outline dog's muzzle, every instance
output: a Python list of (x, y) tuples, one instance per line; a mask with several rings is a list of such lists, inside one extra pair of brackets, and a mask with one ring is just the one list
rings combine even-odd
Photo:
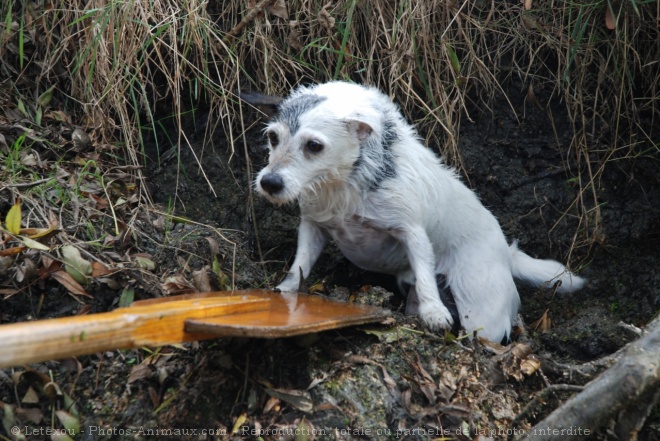
[(260, 180), (260, 186), (271, 196), (276, 194), (282, 191), (284, 187), (284, 181), (281, 176), (275, 173), (266, 173)]

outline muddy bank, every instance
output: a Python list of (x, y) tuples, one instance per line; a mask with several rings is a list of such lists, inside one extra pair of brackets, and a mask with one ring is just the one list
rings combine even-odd
[[(416, 318), (401, 315), (403, 302), (391, 278), (362, 271), (345, 260), (334, 246), (328, 246), (307, 282), (327, 295), (381, 306), (393, 310), (392, 322), (278, 340), (228, 338), (154, 350), (110, 351), (64, 362), (46, 362), (32, 367), (44, 375), (27, 374), (14, 389), (8, 373), (0, 386), (0, 399), (8, 403), (26, 395), (29, 386), (43, 387), (50, 375), (63, 390), (71, 391), (86, 434), (83, 439), (114, 440), (147, 439), (153, 433), (188, 430), (176, 439), (293, 439), (285, 435), (303, 426), (321, 440), (391, 439), (426, 440), (444, 436), (465, 441), (464, 430), (498, 439), (527, 430), (572, 394), (558, 391), (521, 418), (515, 417), (551, 383), (584, 383), (585, 379), (568, 379), (549, 372), (525, 374), (513, 352), (463, 341), (450, 344), (443, 336), (426, 333)], [(619, 326), (620, 321), (642, 327), (660, 308), (658, 257), (660, 195), (655, 191), (660, 177), (658, 163), (648, 158), (622, 158), (608, 165), (596, 188), (602, 222), (597, 243), (584, 241), (594, 233), (572, 204), (580, 188), (577, 176), (585, 177), (586, 170), (573, 168), (570, 125), (560, 103), (553, 103), (548, 112), (526, 102), (522, 88), (513, 85), (507, 100), (500, 100), (493, 112), (473, 112), (462, 121), (459, 145), (464, 178), (499, 219), (507, 236), (531, 255), (565, 261), (590, 280), (585, 289), (570, 296), (556, 296), (550, 291), (520, 287), (523, 319), (531, 338), (515, 347), (518, 355), (531, 353), (567, 363), (581, 363), (613, 352), (636, 337)], [(140, 230), (133, 252), (147, 253), (156, 265), (153, 271), (125, 272), (140, 299), (161, 296), (173, 276), (192, 282), (200, 270), (209, 274), (211, 289), (273, 287), (294, 255), (298, 215), (296, 206), (276, 207), (253, 195), (249, 188), (254, 174), (267, 161), (258, 128), (247, 135), (252, 176), (241, 144), (233, 151), (219, 132), (210, 144), (196, 143), (194, 153), (183, 147), (178, 158), (151, 145), (147, 184), (160, 209), (139, 214)], [(79, 305), (67, 295), (47, 295), (44, 309), (56, 315), (73, 315)], [(121, 290), (104, 289), (94, 293), (91, 312), (113, 309)], [(14, 321), (27, 318), (32, 308), (15, 297), (5, 304)], [(656, 408), (638, 439), (657, 441), (659, 420)], [(552, 321), (548, 332), (534, 331), (530, 326), (544, 315)], [(190, 132), (201, 139), (204, 126), (190, 123)], [(173, 222), (158, 212), (187, 217)], [(224, 276), (210, 270), (215, 258)], [(23, 422), (30, 412), (16, 416)], [(595, 439), (609, 439), (602, 432)]]
[[(568, 363), (581, 363), (613, 352), (636, 337), (620, 327), (620, 321), (642, 327), (660, 308), (660, 274), (657, 270), (660, 225), (657, 163), (648, 158), (620, 158), (607, 166), (595, 190), (601, 223), (595, 232), (573, 203), (589, 171), (574, 166), (571, 125), (560, 102), (541, 110), (527, 101), (521, 87), (511, 86), (509, 100), (500, 100), (493, 112), (472, 113), (462, 124), (459, 145), (462, 161), (461, 173), (498, 218), (507, 236), (531, 255), (567, 262), (590, 281), (584, 290), (572, 295), (556, 296), (550, 291), (521, 287), (523, 321), (529, 326), (544, 315), (552, 322), (548, 332), (530, 330), (535, 352)], [(500, 440), (497, 430), (525, 429), (570, 395), (560, 393), (537, 409), (536, 418), (510, 424), (526, 402), (544, 387), (539, 375), (517, 380), (508, 377), (500, 384), (491, 374), (503, 368), (482, 352), (449, 348), (433, 337), (422, 334), (417, 321), (394, 312), (400, 328), (393, 334), (380, 327), (324, 333), (309, 339), (288, 339), (277, 341), (222, 341), (208, 345), (177, 369), (195, 373), (188, 388), (158, 420), (175, 426), (193, 418), (201, 423), (210, 421), (203, 415), (215, 414), (214, 423), (229, 431), (229, 422), (246, 415), (245, 428), (294, 427), (306, 422), (324, 434), (317, 439), (398, 439), (405, 434), (411, 439), (430, 439), (435, 435), (422, 429), (443, 427), (455, 430), (469, 418)], [(253, 175), (247, 174), (247, 162), (238, 147), (234, 156), (220, 135), (213, 148), (205, 147), (205, 173), (218, 197), (213, 196), (205, 179), (198, 172), (191, 153), (182, 149), (181, 158), (187, 172), (179, 174), (177, 213), (217, 227), (234, 229), (238, 247), (254, 264), (253, 277), (243, 277), (244, 286), (273, 286), (294, 255), (297, 218), (296, 206), (274, 207), (249, 192)], [(309, 279), (310, 285), (322, 282), (331, 295), (378, 298), (381, 305), (399, 312), (403, 304), (391, 278), (363, 271), (348, 263), (332, 245), (324, 253)], [(174, 164), (151, 169), (151, 189), (157, 201), (165, 205), (174, 197)], [(256, 173), (267, 159), (258, 131), (248, 134), (250, 167)], [(428, 395), (423, 378), (446, 378), (446, 390)], [(652, 417), (639, 439), (658, 439), (658, 418)], [(302, 398), (275, 398), (267, 391), (274, 387), (295, 395), (318, 383)], [(382, 438), (365, 435), (360, 429), (388, 430), (390, 435)], [(301, 402), (316, 406), (311, 414), (301, 409)], [(267, 405), (277, 401), (275, 411)]]

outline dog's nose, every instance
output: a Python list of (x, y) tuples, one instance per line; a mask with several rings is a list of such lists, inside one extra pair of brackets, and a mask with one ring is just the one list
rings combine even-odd
[(284, 182), (281, 176), (277, 174), (273, 173), (268, 173), (261, 178), (260, 183), (261, 187), (267, 192), (272, 195), (281, 191), (284, 187)]

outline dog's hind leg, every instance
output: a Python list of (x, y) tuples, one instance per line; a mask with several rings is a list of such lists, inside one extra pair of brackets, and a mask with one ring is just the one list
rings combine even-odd
[(509, 266), (507, 262), (491, 257), (475, 254), (470, 256), (462, 255), (461, 263), (454, 266), (448, 273), (448, 280), (459, 314), (461, 323), (468, 333), (478, 330), (478, 335), (498, 343), (505, 338), (509, 339), (512, 323), (516, 318), (520, 300)]

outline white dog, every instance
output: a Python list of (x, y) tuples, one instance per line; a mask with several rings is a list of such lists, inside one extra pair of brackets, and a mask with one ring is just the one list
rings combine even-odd
[(497, 342), (508, 336), (518, 311), (520, 301), (513, 277), (537, 285), (560, 281), (559, 292), (570, 292), (581, 288), (584, 282), (556, 261), (534, 259), (507, 242), (497, 221), (469, 188), (420, 141), (416, 132), (404, 119), (395, 104), (377, 89), (344, 82), (332, 82), (312, 87), (300, 87), (285, 99), (251, 95), (242, 97), (251, 104), (269, 104), (276, 112), (266, 129), (270, 150), (269, 163), (258, 175), (255, 188), (276, 205), (298, 200), (301, 213), (296, 257), (287, 276), (277, 288), (282, 291), (297, 291), (302, 275), (306, 278), (329, 238), (333, 239), (347, 258), (362, 269), (396, 275), (400, 286), (411, 284), (407, 312), (418, 313), (424, 323), (433, 330), (450, 328), (454, 320), (440, 298), (435, 275), (443, 275), (454, 297), (462, 326), (469, 332), (478, 330), (480, 335)]

